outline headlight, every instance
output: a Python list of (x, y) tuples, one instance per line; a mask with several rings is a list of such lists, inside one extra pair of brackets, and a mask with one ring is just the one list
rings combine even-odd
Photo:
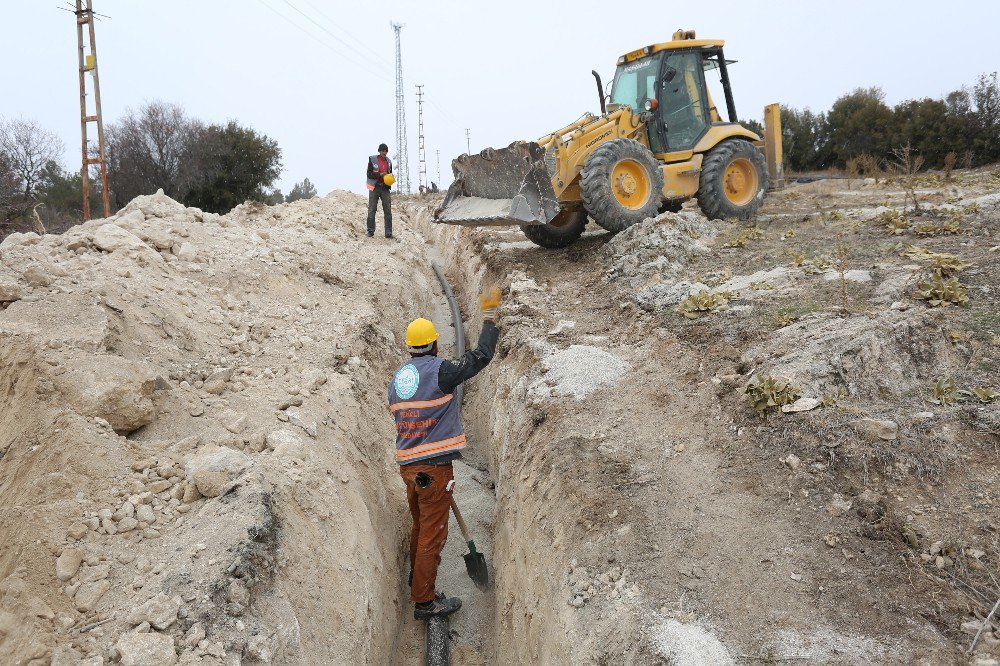
[(646, 111), (651, 112), (655, 111), (658, 107), (658, 102), (655, 98), (651, 98), (646, 101), (644, 107)]

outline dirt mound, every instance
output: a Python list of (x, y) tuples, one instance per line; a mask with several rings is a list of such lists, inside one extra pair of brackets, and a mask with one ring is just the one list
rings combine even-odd
[(0, 662), (17, 663), (282, 663), (355, 662), (386, 663), (392, 650), (403, 597), (399, 588), (402, 500), (389, 450), (391, 423), (385, 413), (383, 380), (399, 355), (395, 333), (434, 290), (413, 268), (427, 266), (422, 241), (405, 231), (397, 244), (368, 241), (363, 235), (364, 201), (353, 195), (335, 192), (328, 197), (270, 208), (247, 203), (225, 217), (203, 213), (158, 194), (137, 199), (111, 219), (91, 221), (60, 235), (13, 234), (3, 242), (0, 383), (5, 387), (0, 429), (0, 581)]

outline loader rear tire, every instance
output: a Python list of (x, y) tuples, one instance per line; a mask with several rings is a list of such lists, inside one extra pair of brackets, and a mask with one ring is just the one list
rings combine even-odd
[(633, 139), (614, 139), (600, 146), (587, 158), (581, 173), (581, 192), (586, 210), (598, 225), (611, 232), (619, 232), (646, 219), (657, 216), (663, 197), (664, 178), (659, 163), (647, 147)]
[(586, 211), (578, 209), (576, 210), (563, 210), (548, 224), (521, 226), (522, 231), (529, 240), (541, 247), (551, 249), (567, 247), (576, 241), (584, 231), (587, 221)]
[(722, 219), (733, 218), (748, 220), (754, 216), (762, 204), (768, 185), (768, 172), (763, 154), (751, 143), (742, 139), (731, 139), (718, 144), (708, 152), (703, 161), (697, 197), (700, 208), (709, 219)]

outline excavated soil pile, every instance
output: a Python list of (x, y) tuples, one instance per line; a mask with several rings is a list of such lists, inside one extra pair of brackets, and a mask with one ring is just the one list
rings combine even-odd
[(384, 381), (400, 357), (396, 334), (436, 290), (420, 238), (406, 232), (398, 243), (363, 238), (364, 201), (352, 194), (334, 193), (327, 197), (278, 207), (242, 206), (223, 218), (183, 206), (160, 194), (138, 198), (111, 219), (90, 221), (62, 235), (13, 234), (0, 245), (0, 382), (3, 404), (0, 420), (0, 664), (125, 664), (389, 663), (405, 600), (401, 567), (405, 503), (390, 451), (393, 429), (385, 408)]

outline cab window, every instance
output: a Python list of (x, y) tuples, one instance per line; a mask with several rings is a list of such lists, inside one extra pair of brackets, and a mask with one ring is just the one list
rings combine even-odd
[(621, 65), (617, 69), (614, 80), (611, 97), (611, 102), (615, 104), (627, 105), (637, 112), (643, 111), (647, 100), (656, 97), (656, 83), (659, 73), (662, 56), (658, 54)]

